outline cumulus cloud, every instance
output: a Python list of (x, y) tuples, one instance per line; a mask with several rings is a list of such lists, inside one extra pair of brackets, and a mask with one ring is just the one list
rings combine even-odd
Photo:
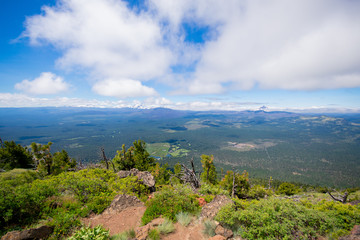
[(285, 1), (281, 0), (261, 1), (257, 0), (229, 1), (225, 2), (215, 0), (207, 1), (199, 0), (195, 1), (179, 0), (170, 1), (162, 0), (153, 0), (153, 4), (161, 16), (169, 21), (175, 28), (181, 26), (182, 22), (193, 20), (197, 24), (201, 26), (209, 26), (215, 37), (204, 43), (193, 75), (177, 92), (195, 94), (223, 93), (224, 90), (237, 89), (250, 90), (256, 86), (265, 89), (311, 90), (359, 87), (360, 61), (360, 32), (360, 5), (359, 1), (325, 0), (316, 1), (306, 0)]
[(66, 91), (69, 89), (70, 85), (64, 81), (64, 79), (50, 72), (44, 72), (38, 77), (31, 81), (27, 80), (26, 79), (19, 83), (15, 84), (15, 89), (22, 91), (29, 94), (40, 95), (48, 95), (55, 94)]
[[(239, 89), (250, 90), (256, 87), (266, 89), (309, 90), (360, 87), (360, 1), (326, 0), (295, 0), (291, 1), (281, 0), (227, 0), (148, 0), (145, 7), (135, 12), (121, 0), (59, 0), (55, 7), (44, 7), (42, 14), (27, 18), (25, 35), (34, 44), (48, 43), (55, 46), (64, 53), (57, 63), (66, 68), (78, 67), (90, 71), (95, 83), (93, 90), (100, 95), (125, 97), (148, 96), (156, 94), (156, 90), (147, 86), (144, 82), (153, 79), (171, 85), (176, 94), (217, 94)], [(207, 29), (203, 42), (192, 42), (186, 40), (188, 33), (185, 24), (196, 29), (200, 28)], [(124, 93), (122, 85), (126, 85), (131, 92)], [(116, 91), (109, 88), (113, 85)]]
[(141, 96), (151, 96), (156, 95), (156, 91), (152, 88), (142, 85), (141, 82), (135, 80), (129, 79), (105, 79), (107, 80), (100, 81), (96, 83), (93, 87), (93, 91), (100, 95), (107, 96), (117, 97), (121, 98), (125, 98)]
[[(39, 44), (46, 43), (51, 44), (63, 51), (63, 55), (58, 61), (59, 66), (67, 68), (79, 67), (85, 71), (89, 70), (94, 77), (98, 80), (110, 78), (115, 79), (135, 79), (133, 88), (140, 88), (127, 95), (132, 96), (136, 94), (149, 93), (154, 91), (143, 86), (140, 82), (164, 75), (172, 61), (172, 52), (164, 45), (160, 25), (147, 13), (143, 12), (137, 14), (129, 9), (125, 2), (113, 0), (59, 0), (55, 7), (43, 7), (43, 14), (29, 17), (26, 22), (26, 30), (22, 35), (29, 38), (32, 44)], [(102, 84), (96, 84), (93, 89), (101, 93), (110, 90), (99, 90), (100, 86), (108, 86), (109, 81)]]
[[(197, 82), (191, 82), (190, 87), (200, 81), (204, 83), (219, 84), (230, 83), (237, 88), (246, 90), (251, 89), (256, 85), (261, 88), (268, 89), (313, 90), (360, 86), (360, 80), (359, 76), (360, 70), (360, 45), (356, 43), (360, 41), (360, 4), (356, 1), (288, 1), (275, 0), (266, 2), (256, 1), (243, 1), (244, 5), (238, 4), (234, 5), (234, 15), (228, 17), (222, 27), (221, 33), (216, 41), (206, 43), (203, 53), (195, 74)], [(212, 92), (216, 93), (218, 88), (214, 87)]]

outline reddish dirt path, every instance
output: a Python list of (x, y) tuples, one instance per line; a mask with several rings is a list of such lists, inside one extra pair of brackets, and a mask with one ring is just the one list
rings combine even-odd
[(174, 232), (160, 238), (163, 240), (205, 240), (208, 238), (204, 236), (203, 236), (202, 232), (203, 228), (202, 224), (196, 224), (192, 223), (186, 227), (185, 227), (178, 223), (174, 223), (176, 229)]
[(130, 207), (118, 213), (106, 214), (96, 215), (96, 216), (84, 219), (83, 221), (85, 225), (91, 225), (92, 228), (98, 225), (102, 225), (106, 229), (110, 230), (110, 235), (114, 235), (128, 230), (138, 228), (141, 224), (141, 219), (147, 207)]

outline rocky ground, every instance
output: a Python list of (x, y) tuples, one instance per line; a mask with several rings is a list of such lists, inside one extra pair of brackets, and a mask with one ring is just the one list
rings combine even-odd
[[(141, 226), (141, 218), (146, 209), (143, 203), (134, 196), (122, 195), (118, 195), (107, 209), (101, 215), (94, 215), (87, 218), (83, 219), (84, 224), (92, 226), (100, 225), (109, 230), (111, 235), (113, 235), (132, 229), (136, 230), (136, 240), (145, 240), (149, 231), (160, 224), (165, 220), (160, 218), (154, 220), (145, 226)], [(212, 202), (204, 206), (199, 218), (194, 217), (191, 223), (186, 227), (185, 227), (178, 223), (174, 223), (175, 231), (166, 235), (162, 235), (161, 239), (166, 240), (205, 240), (210, 238), (203, 233), (203, 220), (213, 218), (222, 206), (232, 201), (225, 196), (216, 196)], [(229, 239), (233, 235), (231, 231), (225, 231), (220, 225), (217, 229), (219, 235), (210, 239)]]

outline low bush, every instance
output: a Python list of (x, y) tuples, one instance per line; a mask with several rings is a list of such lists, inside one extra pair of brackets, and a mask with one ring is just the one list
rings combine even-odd
[(229, 195), (229, 192), (226, 190), (225, 190), (218, 185), (214, 185), (206, 183), (202, 183), (201, 186), (200, 190), (199, 188), (199, 193), (205, 195), (209, 195), (207, 194), (214, 195)]
[(260, 185), (254, 185), (254, 186), (250, 188), (249, 192), (247, 194), (248, 197), (253, 199), (257, 199), (264, 198), (266, 196), (270, 196), (274, 193), (271, 190), (267, 189)]
[(308, 208), (301, 204), (296, 203), (290, 200), (272, 199), (258, 201), (254, 200), (242, 206), (242, 210), (237, 210), (235, 205), (229, 205), (221, 209), (215, 219), (234, 230), (239, 228), (243, 229), (241, 236), (247, 239), (310, 239), (315, 238), (319, 235), (324, 235), (332, 229), (334, 220), (326, 214), (320, 211)]
[(176, 214), (182, 212), (186, 212), (195, 213), (200, 209), (199, 204), (195, 196), (190, 189), (185, 186), (181, 187), (177, 186), (176, 188), (164, 187), (159, 193), (155, 194), (154, 198), (150, 200), (146, 203), (147, 208), (142, 218), (142, 222), (144, 225), (148, 223), (152, 220), (158, 217), (162, 216), (168, 218), (173, 221), (176, 219)]
[(110, 239), (109, 231), (103, 228), (103, 227), (99, 225), (93, 228), (89, 227), (83, 227), (79, 230), (75, 232), (72, 236), (67, 239), (72, 240), (106, 240)]
[[(15, 227), (24, 227), (29, 224), (34, 223), (42, 219), (50, 225), (52, 224), (55, 228), (54, 237), (57, 234), (64, 236), (72, 229), (66, 226), (66, 220), (75, 226), (77, 218), (87, 216), (90, 212), (101, 213), (111, 202), (116, 194), (123, 193), (134, 195), (146, 200), (149, 189), (134, 177), (119, 179), (115, 173), (102, 169), (87, 169), (76, 172), (70, 172), (62, 173), (56, 176), (50, 176), (44, 179), (36, 179), (38, 176), (33, 171), (25, 171), (13, 170), (4, 175), (0, 173), (0, 232), (5, 232)], [(29, 176), (20, 181), (20, 176), (24, 176)], [(60, 225), (59, 229), (55, 226)]]
[(299, 190), (295, 185), (291, 183), (285, 182), (286, 183), (282, 183), (279, 187), (277, 192), (281, 194), (282, 194), (289, 195), (287, 196), (293, 195), (299, 192)]

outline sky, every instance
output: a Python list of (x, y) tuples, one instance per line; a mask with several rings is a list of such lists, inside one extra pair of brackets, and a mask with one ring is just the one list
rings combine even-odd
[(47, 106), (62, 107), (130, 107), (145, 108), (164, 107), (183, 110), (255, 110), (259, 109), (301, 112), (360, 112), (360, 1), (356, 0), (202, 0), (30, 0), (13, 0), (0, 2), (0, 107), (43, 107)]

